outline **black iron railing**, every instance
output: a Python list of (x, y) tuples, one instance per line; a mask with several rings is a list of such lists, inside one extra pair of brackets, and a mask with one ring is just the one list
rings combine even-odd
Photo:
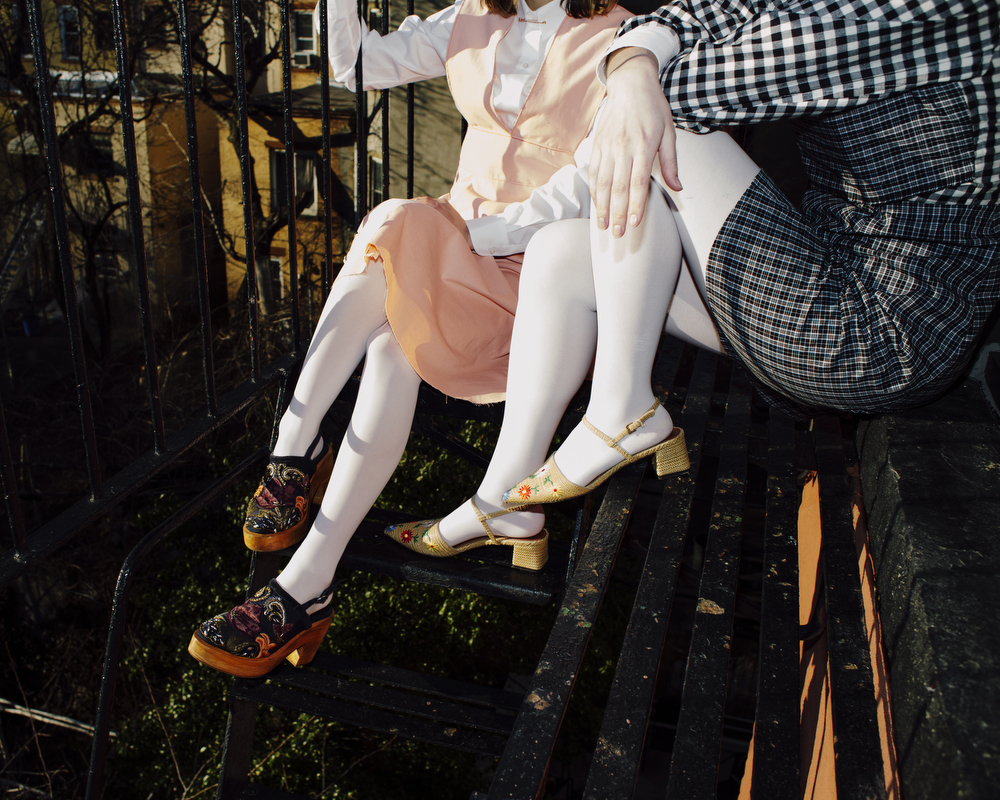
[[(10, 454), (3, 456), (2, 475), (14, 546), (0, 558), (0, 586), (23, 573), (137, 489), (154, 471), (195, 442), (189, 441), (168, 446), (161, 397), (144, 226), (132, 98), (132, 79), (123, 3), (114, 2), (113, 13), (118, 91), (131, 240), (131, 261), (135, 273), (149, 410), (152, 423), (151, 453), (130, 467), (106, 479), (98, 451), (76, 276), (54, 100), (54, 87), (45, 46), (45, 31), (40, 1), (28, 0), (28, 10), (56, 251), (64, 289), (69, 344), (76, 384), (89, 483), (89, 494), (67, 511), (28, 535), (19, 506), (14, 461)], [(205, 392), (201, 434), (223, 421), (216, 386), (209, 293), (208, 264), (192, 52), (191, 10), (188, 0), (177, 0), (178, 34), (186, 124), (192, 232)], [(248, 243), (246, 273), (249, 356), (247, 380), (261, 390), (291, 367), (283, 364), (277, 376), (261, 363), (257, 283), (253, 256), (255, 236), (251, 191), (254, 162), (249, 152), (248, 99), (244, 68), (243, 1), (233, 0), (233, 41), (237, 87), (235, 107), (238, 124), (244, 236)], [(288, 1), (280, 0), (280, 22), (286, 197), (296, 197), (296, 179)], [(383, 91), (372, 115), (367, 114), (365, 92), (357, 93), (355, 221), (366, 214), (367, 132), (375, 113), (388, 110), (388, 91)], [(296, 242), (297, 220), (290, 214), (287, 231), (292, 339), (291, 353), (301, 353), (304, 345), (300, 296), (301, 279)], [(320, 17), (320, 78), (322, 113), (321, 142), (323, 164), (330, 164), (331, 150), (329, 66), (325, 12)], [(324, 251), (322, 276), (324, 298), (334, 273), (332, 214), (322, 214)], [(413, 86), (407, 94), (408, 141), (406, 179), (408, 197), (413, 192)], [(382, 112), (383, 197), (389, 192), (389, 115)], [(323, 169), (324, 197), (333, 197), (332, 169)], [(25, 224), (17, 230), (11, 249), (26, 232)], [(388, 12), (381, 14), (383, 32), (388, 30)], [(359, 57), (358, 80), (363, 76)]]
[[(54, 88), (46, 42), (47, 36), (41, 0), (26, 1), (48, 182), (49, 206), (65, 304), (67, 326), (88, 475), (87, 492), (66, 510), (28, 532), (18, 490), (18, 475), (2, 401), (0, 405), (0, 468), (13, 546), (0, 556), (0, 588), (44, 562), (50, 555), (141, 490), (158, 474), (214, 433), (246, 407), (279, 384), (278, 408), (283, 408), (285, 383), (297, 367), (306, 346), (300, 299), (301, 279), (297, 245), (297, 221), (290, 208), (287, 224), (291, 333), (289, 351), (267, 364), (262, 363), (257, 287), (255, 225), (252, 198), (254, 160), (250, 155), (249, 116), (244, 26), (244, 0), (232, 0), (232, 44), (236, 77), (235, 110), (239, 133), (238, 145), (246, 258), (246, 307), (249, 347), (244, 382), (221, 398), (217, 392), (209, 276), (193, 53), (197, 44), (191, 22), (196, 14), (188, 0), (177, 0), (178, 40), (185, 114), (193, 257), (204, 382), (204, 406), (171, 435), (166, 430), (161, 393), (153, 308), (133, 104), (133, 79), (125, 4), (120, 0), (111, 3), (131, 250), (130, 261), (134, 271), (151, 429), (149, 450), (109, 478), (99, 455), (90, 369), (85, 348), (60, 143)], [(262, 448), (146, 535), (124, 561), (115, 592), (86, 797), (100, 797), (126, 610), (137, 566), (170, 534), (260, 465), (267, 451)], [(327, 212), (322, 215), (324, 254), (321, 276), (322, 298), (327, 295), (335, 270), (332, 204), (330, 81), (325, 0), (320, 0), (321, 147)], [(356, 179), (353, 222), (366, 214), (368, 130), (376, 111), (382, 110), (383, 196), (389, 196), (389, 144), (388, 91), (382, 91), (374, 113), (368, 114), (365, 92), (358, 91), (356, 102)], [(286, 198), (296, 198), (296, 183), (289, 0), (280, 0), (279, 4)], [(413, 193), (413, 87), (407, 93), (408, 138), (406, 176), (407, 197)], [(12, 251), (29, 228), (27, 215), (8, 248)], [(388, 4), (383, 0), (382, 33), (388, 32)], [(356, 75), (361, 86), (363, 68), (359, 54)], [(365, 0), (359, 0), (359, 16), (366, 17)], [(413, 0), (408, 0), (407, 13), (413, 13)]]

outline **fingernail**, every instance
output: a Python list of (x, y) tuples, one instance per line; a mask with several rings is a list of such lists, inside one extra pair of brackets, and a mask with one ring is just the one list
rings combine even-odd
[(637, 226), (637, 215), (634, 214), (629, 217), (629, 225), (633, 227)]
[(607, 219), (599, 216), (597, 221), (599, 229), (603, 230), (607, 228)]
[(622, 226), (616, 224), (613, 229), (613, 235), (616, 237), (620, 237), (623, 232)]

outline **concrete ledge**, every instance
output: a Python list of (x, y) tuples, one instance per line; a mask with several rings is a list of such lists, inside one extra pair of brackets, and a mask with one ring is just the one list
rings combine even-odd
[(903, 800), (941, 800), (1000, 797), (1000, 486), (1000, 427), (978, 383), (969, 381), (928, 407), (861, 422), (857, 438), (883, 631), (891, 678), (892, 703)]

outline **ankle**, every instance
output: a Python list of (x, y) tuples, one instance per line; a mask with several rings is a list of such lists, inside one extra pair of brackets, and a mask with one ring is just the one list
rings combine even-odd
[[(491, 503), (475, 495), (475, 502), (483, 516), (489, 518), (485, 521), (495, 535), (511, 538), (528, 538), (536, 535), (543, 530), (545, 519), (544, 512), (537, 508), (528, 509), (521, 511), (513, 511), (498, 504)], [(446, 542), (453, 547), (464, 542), (487, 535), (486, 529), (476, 513), (471, 500), (461, 505), (439, 523), (439, 532)], [(504, 512), (494, 516), (489, 516), (497, 512)]]
[(613, 411), (600, 408), (592, 410), (588, 406), (586, 416), (587, 422), (612, 439), (621, 435), (618, 444), (628, 450), (626, 442), (634, 438), (646, 439), (651, 434), (666, 436), (673, 428), (674, 424), (669, 412), (661, 405), (652, 410), (650, 405), (644, 406), (641, 411), (635, 411), (635, 404), (631, 404), (628, 408), (622, 407)]
[(279, 457), (307, 457), (314, 460), (322, 453), (327, 445), (321, 433), (310, 433), (297, 430), (286, 432), (279, 427), (279, 435), (271, 455)]
[[(306, 613), (311, 614), (329, 605), (332, 600), (332, 592), (328, 594), (318, 602), (311, 602), (315, 599), (320, 598), (329, 586), (329, 579), (324, 583), (321, 578), (318, 582), (315, 575), (305, 576), (300, 576), (297, 580), (283, 572), (274, 580), (298, 605), (305, 605)], [(322, 589), (314, 589), (319, 583), (323, 583)]]

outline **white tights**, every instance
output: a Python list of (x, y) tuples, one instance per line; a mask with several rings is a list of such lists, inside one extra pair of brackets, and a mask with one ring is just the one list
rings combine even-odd
[[(593, 365), (593, 384), (586, 416), (597, 427), (613, 437), (654, 402), (649, 379), (665, 317), (667, 332), (719, 351), (719, 339), (701, 297), (708, 252), (721, 225), (758, 170), (725, 133), (696, 136), (678, 130), (678, 158), (686, 191), (666, 197), (654, 188), (642, 224), (616, 240), (587, 220), (571, 220), (547, 226), (533, 238), (525, 256), (512, 341), (504, 422), (493, 458), (474, 498), (484, 514), (501, 509), (503, 493), (541, 464), (567, 405)], [(387, 327), (384, 305), (386, 288), (381, 262), (372, 262), (364, 275), (349, 275), (335, 281), (308, 352), (289, 407), (281, 421), (275, 454), (302, 455), (319, 430), (320, 422), (361, 359), (366, 358), (358, 400), (317, 519), (278, 581), (300, 603), (320, 594), (329, 583), (350, 538), (392, 474), (402, 454), (412, 421), (420, 381)], [(555, 456), (567, 478), (584, 485), (617, 461), (618, 455), (582, 426), (572, 431)], [(645, 425), (620, 443), (631, 453), (658, 443), (673, 429), (669, 414), (661, 407)], [(442, 520), (441, 535), (453, 544), (484, 534), (468, 502)], [(543, 528), (544, 513), (533, 509), (496, 518), (489, 523), (497, 534), (529, 537)]]
[[(319, 431), (321, 421), (360, 361), (365, 359), (356, 406), (337, 455), (329, 485), (312, 528), (277, 580), (299, 603), (317, 596), (328, 586), (349, 540), (390, 478), (403, 453), (411, 427), (420, 380), (402, 352), (388, 326), (385, 312), (386, 284), (381, 260), (371, 262), (364, 274), (340, 275), (332, 286), (305, 359), (289, 407), (281, 419), (274, 452), (279, 455), (302, 455)], [(381, 207), (373, 211), (365, 224), (378, 226), (386, 210)], [(364, 247), (354, 248), (344, 269), (352, 265), (352, 258), (363, 257)]]
[[(541, 464), (562, 414), (593, 363), (593, 380), (586, 418), (600, 430), (613, 437), (647, 410), (654, 399), (649, 379), (661, 330), (713, 351), (721, 351), (718, 335), (703, 300), (705, 267), (712, 244), (725, 219), (758, 173), (758, 168), (725, 133), (697, 135), (678, 130), (677, 147), (684, 192), (676, 193), (652, 189), (642, 223), (617, 240), (584, 219), (553, 223), (534, 236), (524, 258), (512, 341), (504, 423), (489, 469), (474, 498), (484, 514), (502, 508), (501, 495)], [(572, 431), (555, 454), (557, 464), (569, 480), (584, 486), (621, 458), (581, 424)], [(672, 419), (662, 406), (650, 420), (619, 444), (632, 454), (662, 441), (672, 431)], [(468, 502), (449, 514), (441, 523), (441, 535), (452, 544), (484, 534)], [(489, 522), (494, 531), (509, 536), (530, 536), (541, 530), (545, 517), (538, 509), (505, 515)]]

